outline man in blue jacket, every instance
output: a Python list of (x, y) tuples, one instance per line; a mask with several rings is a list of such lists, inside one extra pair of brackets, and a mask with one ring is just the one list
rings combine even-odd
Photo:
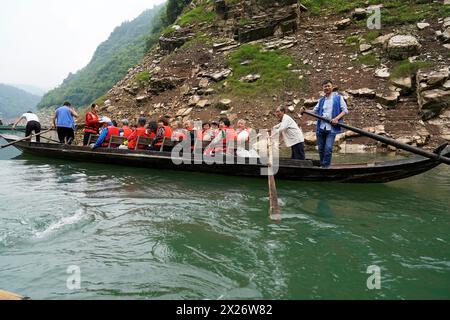
[[(314, 113), (327, 119), (331, 120), (331, 124), (324, 121), (318, 120), (316, 130), (317, 142), (320, 158), (321, 168), (328, 168), (331, 164), (334, 143), (336, 135), (342, 133), (341, 127), (335, 125), (339, 123), (343, 123), (343, 117), (348, 114), (348, 107), (343, 97), (334, 91), (334, 86), (332, 80), (326, 80), (322, 82), (324, 95), (319, 101), (313, 110)], [(305, 112), (305, 108), (301, 108), (301, 112)]]
[(57, 129), (58, 136), (60, 143), (66, 143), (71, 145), (75, 137), (74, 133), (75, 127), (75, 122), (74, 118), (78, 117), (78, 115), (69, 102), (65, 102), (61, 107), (57, 108), (53, 117), (53, 128)]

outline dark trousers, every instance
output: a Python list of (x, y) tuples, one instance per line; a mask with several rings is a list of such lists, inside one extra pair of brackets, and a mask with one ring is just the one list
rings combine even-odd
[[(30, 136), (33, 131), (37, 134), (41, 132), (41, 126), (39, 122), (35, 121), (29, 121), (26, 126), (26, 130), (25, 135), (26, 137)], [(40, 142), (40, 136), (36, 136), (36, 142)]]
[(74, 136), (74, 130), (71, 128), (61, 127), (57, 127), (58, 138), (61, 144), (62, 143), (66, 143), (70, 145), (71, 145), (75, 137)]
[(94, 133), (86, 132), (84, 133), (83, 142), (83, 146), (87, 146), (89, 142), (89, 140), (92, 134), (93, 135), (97, 135)]
[(333, 150), (333, 146), (335, 141), (336, 134), (329, 131), (323, 130), (321, 128), (317, 134), (317, 143), (319, 151), (321, 166), (326, 168), (330, 166), (331, 164)]
[(292, 146), (291, 148), (292, 152), (292, 159), (301, 160), (305, 160), (304, 144), (303, 142)]

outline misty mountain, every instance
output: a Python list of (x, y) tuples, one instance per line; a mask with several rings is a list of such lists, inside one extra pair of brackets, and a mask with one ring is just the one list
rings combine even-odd
[(153, 23), (162, 6), (162, 4), (144, 12), (135, 19), (129, 22), (125, 22), (114, 30), (106, 41), (100, 44), (96, 50), (89, 64), (75, 74), (70, 73), (60, 86), (50, 91), (43, 97), (38, 106), (39, 108), (61, 104), (63, 102), (67, 100), (77, 107), (89, 104), (106, 93), (117, 82), (125, 76), (129, 68), (135, 66), (144, 56), (146, 52), (146, 41), (153, 27)]
[(21, 84), (8, 84), (11, 86), (18, 88), (34, 95), (42, 97), (48, 90), (33, 85)]
[(40, 100), (39, 96), (31, 94), (23, 90), (14, 87), (9, 85), (0, 84), (0, 119), (9, 118), (13, 118), (25, 112), (30, 110), (32, 111), (36, 110), (36, 107)]

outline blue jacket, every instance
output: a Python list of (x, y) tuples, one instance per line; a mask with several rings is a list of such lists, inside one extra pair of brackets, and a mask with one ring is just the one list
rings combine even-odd
[[(334, 94), (333, 99), (333, 103), (332, 116), (333, 120), (335, 118), (342, 112), (341, 107), (341, 96), (338, 94)], [(324, 108), (326, 97), (322, 97), (320, 101), (319, 102), (319, 107), (317, 113), (319, 116), (323, 116)], [(339, 134), (343, 131), (341, 127), (334, 125), (332, 125), (332, 133), (337, 134)], [(317, 120), (317, 133), (319, 133), (321, 120)], [(339, 123), (344, 123), (343, 119), (339, 119)]]

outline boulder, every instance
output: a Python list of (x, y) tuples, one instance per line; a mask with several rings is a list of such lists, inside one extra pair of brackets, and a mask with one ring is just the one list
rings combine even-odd
[(386, 46), (386, 50), (389, 58), (399, 60), (407, 59), (407, 58), (418, 54), (421, 48), (419, 41), (414, 36), (408, 35), (397, 35), (389, 39)]
[(363, 89), (351, 90), (351, 89), (346, 92), (353, 96), (367, 98), (371, 99), (375, 98), (376, 94), (376, 91), (372, 89), (366, 88), (361, 88)]
[(379, 78), (384, 78), (386, 79), (390, 77), (390, 73), (389, 68), (380, 68), (375, 71), (375, 76)]
[(385, 46), (388, 41), (393, 37), (396, 35), (393, 33), (389, 33), (391, 34), (383, 35), (375, 39), (372, 43), (373, 45), (378, 46)]
[(204, 73), (201, 75), (212, 80), (216, 82), (218, 82), (225, 79), (226, 78), (231, 75), (232, 71), (231, 69), (226, 69), (212, 73)]
[(201, 88), (205, 88), (208, 87), (210, 82), (209, 81), (207, 78), (202, 78), (199, 83), (199, 87)]
[(391, 91), (386, 94), (382, 94), (380, 93), (376, 94), (376, 101), (388, 107), (389, 108), (395, 108), (398, 102), (399, 96), (400, 98), (400, 93), (396, 91)]
[(218, 109), (221, 110), (229, 110), (232, 101), (229, 99), (222, 99), (214, 106)]
[(369, 51), (372, 49), (372, 45), (363, 43), (364, 44), (361, 44), (359, 48), (360, 52), (363, 52), (361, 53)]
[(351, 25), (351, 19), (347, 18), (348, 19), (344, 19), (337, 22), (336, 23), (335, 25), (338, 30), (342, 30), (345, 29)]
[(189, 106), (193, 106), (197, 105), (197, 103), (201, 100), (200, 96), (196, 95), (195, 95), (191, 97), (188, 103)]
[(248, 75), (244, 77), (243, 77), (239, 80), (240, 82), (251, 83), (256, 81), (260, 79), (261, 77), (261, 75), (257, 74), (252, 74)]
[(153, 94), (158, 95), (163, 92), (177, 88), (177, 87), (182, 85), (185, 80), (186, 79), (175, 77), (167, 77), (159, 78), (153, 77), (150, 79), (150, 83), (148, 88), (148, 92)]
[(439, 89), (432, 89), (434, 90), (429, 90), (421, 92), (418, 95), (419, 104), (423, 120), (428, 120), (438, 115), (447, 108), (450, 107), (450, 91), (443, 90)]
[(201, 108), (203, 108), (211, 104), (209, 100), (205, 99), (201, 100), (196, 104), (196, 107)]
[(356, 8), (352, 13), (352, 18), (356, 20), (362, 20), (366, 18), (367, 16), (367, 9), (363, 8)]
[(318, 99), (317, 99), (311, 98), (313, 99), (306, 99), (303, 104), (304, 107), (307, 108), (312, 108), (316, 106), (318, 102)]
[(390, 81), (392, 85), (396, 87), (401, 89), (403, 94), (409, 93), (413, 91), (412, 80), (412, 79), (409, 75), (408, 77), (391, 79)]
[(136, 97), (136, 99), (135, 99), (137, 103), (143, 103), (149, 100), (150, 98), (150, 96), (148, 95), (144, 95)]
[(431, 26), (430, 25), (429, 23), (417, 23), (417, 27), (419, 30), (423, 30)]
[(436, 88), (444, 84), (450, 77), (450, 69), (444, 68), (445, 69), (429, 71), (420, 70), (417, 74), (416, 79), (417, 77), (417, 82), (420, 91)]

